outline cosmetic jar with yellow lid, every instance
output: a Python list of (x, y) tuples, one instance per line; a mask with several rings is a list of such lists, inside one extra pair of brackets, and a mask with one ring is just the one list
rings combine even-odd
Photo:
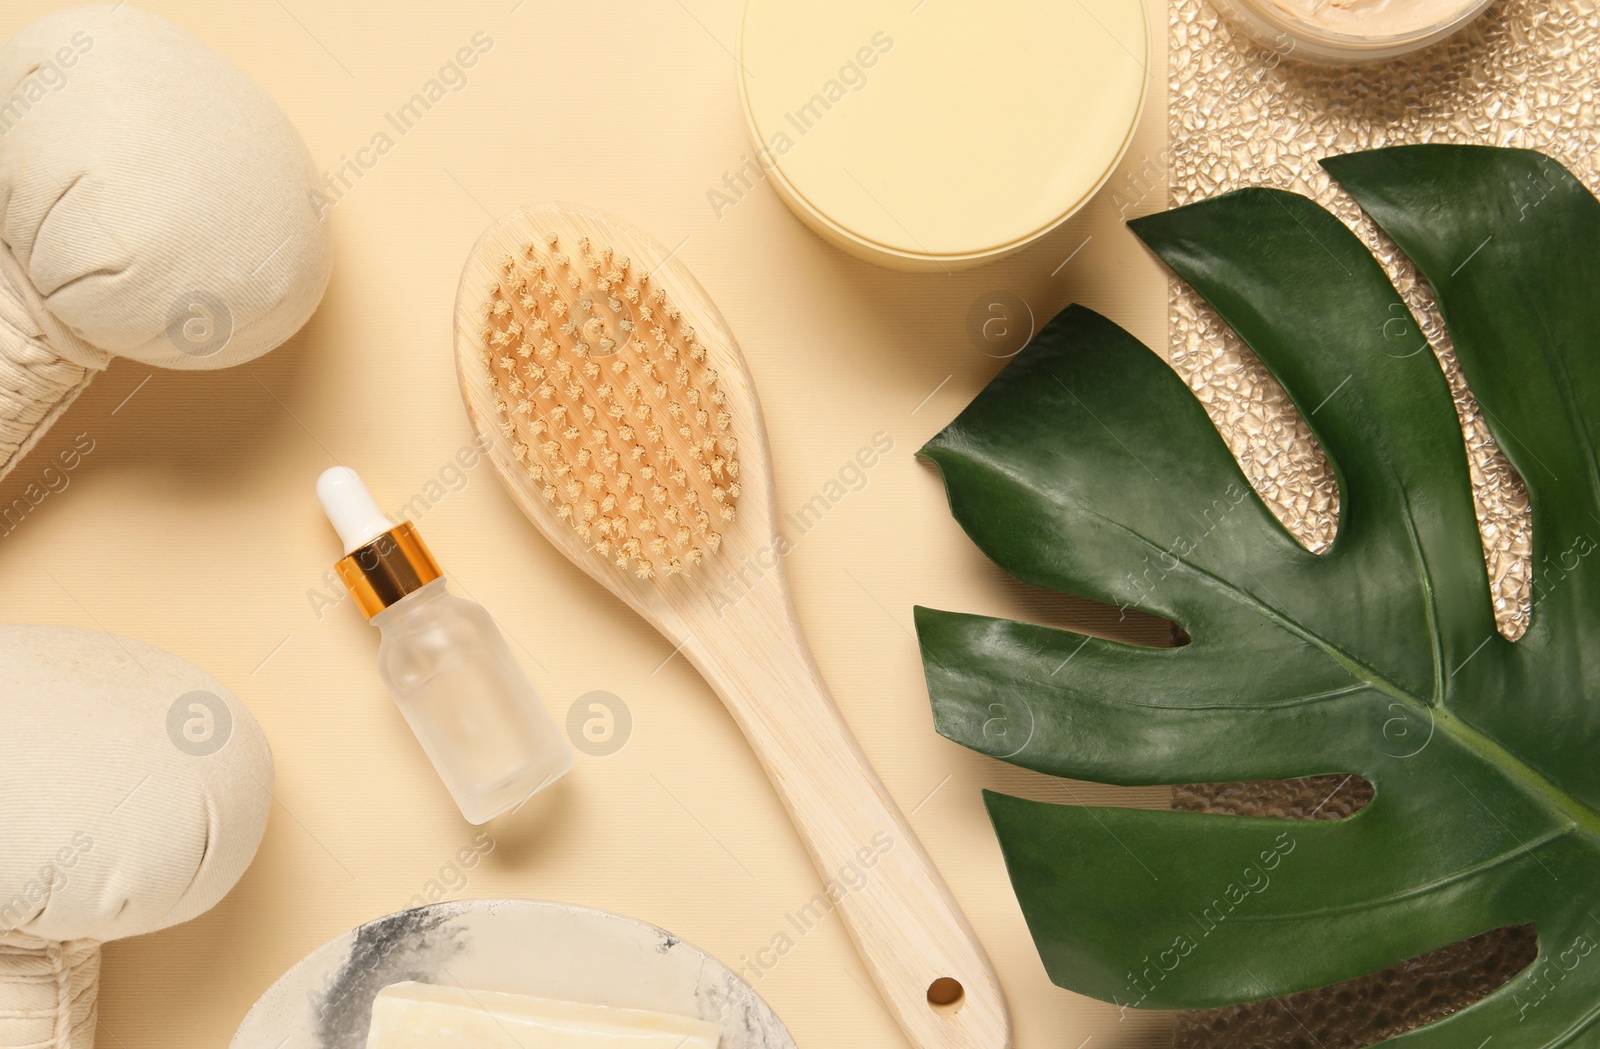
[(747, 0), (738, 45), (740, 91), (753, 149), (711, 194), (720, 217), (764, 180), (800, 218), (826, 240), (857, 257), (902, 270), (954, 271), (1003, 257), (1050, 232), (1083, 206), (1108, 179), (1130, 144), (1147, 92), (1150, 41), (1144, 0), (983, 0)]
[(1356, 63), (1391, 59), (1433, 44), (1459, 31), (1485, 11), (1493, 0), (1212, 0), (1219, 12), (1264, 48), (1263, 60), (1291, 59), (1324, 64)]

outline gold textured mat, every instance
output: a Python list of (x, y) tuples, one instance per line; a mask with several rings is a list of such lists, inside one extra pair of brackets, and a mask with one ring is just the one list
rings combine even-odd
[[(1429, 292), (1408, 262), (1315, 163), (1324, 156), (1386, 145), (1426, 141), (1466, 142), (1537, 149), (1560, 160), (1593, 191), (1600, 185), (1600, 22), (1595, 1), (1501, 0), (1466, 30), (1434, 47), (1385, 64), (1319, 67), (1288, 60), (1233, 30), (1205, 0), (1171, 0), (1169, 11), (1169, 155), (1166, 159), (1171, 204), (1180, 205), (1246, 185), (1270, 185), (1312, 195), (1352, 227), (1383, 264), (1440, 357), (1455, 396), (1471, 462), (1475, 500), (1500, 628), (1511, 639), (1523, 633), (1531, 600), (1528, 505), (1521, 481), (1496, 447), (1461, 376)], [(1527, 928), (1499, 931), (1337, 987), (1231, 1009), (1180, 1015), (1177, 1047), (1365, 1046), (1475, 1002), (1533, 959), (1534, 936)], [(1333, 539), (1339, 503), (1335, 480), (1309, 429), (1263, 366), (1190, 290), (1174, 281), (1171, 294), (1170, 361), (1200, 397), (1251, 481), (1290, 530), (1314, 550)], [(1346, 815), (1366, 802), (1364, 782), (1319, 778), (1279, 784), (1219, 784), (1174, 788), (1174, 808), (1319, 819)]]

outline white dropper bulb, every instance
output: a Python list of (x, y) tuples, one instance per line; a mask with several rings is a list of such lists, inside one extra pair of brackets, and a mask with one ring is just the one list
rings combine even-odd
[(348, 467), (339, 466), (328, 469), (319, 476), (316, 486), (317, 497), (326, 515), (336, 530), (348, 554), (366, 545), (380, 535), (393, 529), (395, 525), (378, 507), (358, 474)]

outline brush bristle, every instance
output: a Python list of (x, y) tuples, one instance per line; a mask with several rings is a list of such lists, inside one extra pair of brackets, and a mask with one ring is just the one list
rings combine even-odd
[(636, 271), (627, 257), (581, 236), (570, 255), (553, 232), (500, 259), (500, 274), (483, 303), (482, 358), (488, 367), (502, 432), (543, 497), (592, 550), (644, 579), (686, 572), (720, 547), (720, 527), (733, 520), (740, 491), (737, 445), (720, 380), (681, 310), (647, 274)]

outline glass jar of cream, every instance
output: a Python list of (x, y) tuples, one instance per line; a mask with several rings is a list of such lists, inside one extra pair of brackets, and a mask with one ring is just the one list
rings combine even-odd
[(1433, 44), (1456, 32), (1483, 12), (1493, 0), (1211, 0), (1220, 12), (1278, 59), (1290, 59), (1326, 63), (1349, 63), (1389, 59)]

